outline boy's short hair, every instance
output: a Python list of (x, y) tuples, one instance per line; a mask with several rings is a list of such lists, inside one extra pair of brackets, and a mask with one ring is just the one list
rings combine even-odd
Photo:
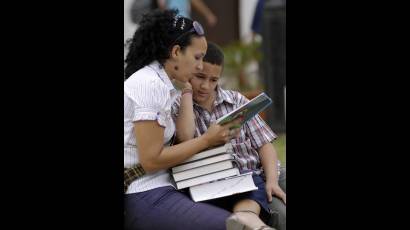
[(208, 46), (206, 54), (203, 59), (203, 61), (209, 63), (220, 66), (223, 66), (224, 60), (224, 55), (221, 48), (219, 46), (212, 42), (208, 42)]

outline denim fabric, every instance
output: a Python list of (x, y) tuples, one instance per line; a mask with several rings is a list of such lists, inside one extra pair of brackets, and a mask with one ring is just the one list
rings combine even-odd
[(207, 230), (211, 229), (218, 230), (225, 230), (225, 221), (231, 213), (223, 209), (203, 203), (196, 203), (191, 200), (188, 195), (169, 186), (154, 189), (144, 192), (128, 194), (125, 195), (125, 229), (132, 230), (159, 230), (163, 229), (170, 230), (192, 229), (199, 230)]

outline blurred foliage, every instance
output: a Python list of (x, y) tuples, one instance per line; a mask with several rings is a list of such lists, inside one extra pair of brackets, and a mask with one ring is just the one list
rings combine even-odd
[(241, 41), (235, 41), (223, 47), (222, 48), (225, 57), (224, 62), (224, 72), (229, 76), (236, 78), (239, 82), (238, 86), (241, 91), (245, 91), (249, 90), (249, 83), (246, 74), (246, 69), (251, 62), (256, 61), (260, 61), (262, 57), (261, 46), (261, 41), (254, 41), (249, 43), (245, 43)]

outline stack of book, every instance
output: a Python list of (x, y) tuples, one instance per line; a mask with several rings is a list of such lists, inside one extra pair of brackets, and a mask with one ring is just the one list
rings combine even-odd
[(251, 173), (241, 174), (239, 170), (234, 162), (235, 158), (232, 152), (232, 144), (230, 143), (225, 144), (225, 145), (203, 151), (195, 155), (176, 166), (172, 168), (172, 175), (176, 185), (177, 189), (189, 188), (190, 194), (194, 202), (218, 198), (257, 189), (253, 181)]

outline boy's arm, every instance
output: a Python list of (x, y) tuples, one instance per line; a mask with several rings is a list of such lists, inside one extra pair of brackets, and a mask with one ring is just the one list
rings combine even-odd
[(272, 195), (275, 195), (281, 199), (286, 203), (286, 195), (280, 187), (278, 183), (278, 172), (277, 168), (278, 162), (277, 153), (274, 147), (271, 143), (266, 143), (260, 148), (259, 149), (259, 154), (266, 178), (266, 190), (269, 202), (273, 201), (272, 200)]
[(259, 155), (261, 159), (262, 166), (266, 177), (266, 183), (270, 182), (274, 183), (274, 182), (278, 183), (277, 166), (277, 153), (272, 144), (270, 143), (265, 143), (259, 150)]
[(193, 110), (192, 89), (191, 85), (186, 84), (184, 89), (182, 90), (178, 117), (176, 119), (176, 136), (179, 142), (183, 142), (194, 138), (195, 130), (195, 118)]

